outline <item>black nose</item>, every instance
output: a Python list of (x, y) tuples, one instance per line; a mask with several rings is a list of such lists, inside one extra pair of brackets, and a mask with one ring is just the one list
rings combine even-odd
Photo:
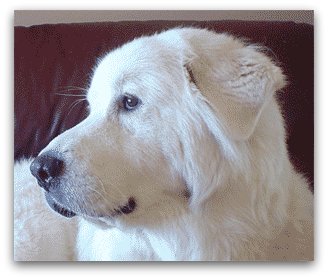
[(58, 155), (53, 153), (54, 152), (48, 152), (46, 153), (41, 155), (36, 158), (32, 163), (30, 167), (30, 170), (32, 174), (36, 177), (38, 181), (40, 186), (44, 188), (48, 192), (52, 181), (56, 178), (57, 178), (63, 173), (64, 167), (64, 161), (58, 158)]

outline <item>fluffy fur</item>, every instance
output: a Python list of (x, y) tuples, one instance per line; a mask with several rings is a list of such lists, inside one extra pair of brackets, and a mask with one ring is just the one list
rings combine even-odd
[[(256, 47), (248, 45), (228, 35), (195, 28), (181, 28), (137, 39), (105, 55), (95, 69), (87, 96), (91, 111), (87, 119), (54, 139), (39, 155), (54, 150), (65, 163), (65, 172), (60, 178), (60, 186), (49, 193), (58, 204), (80, 216), (68, 221), (44, 206), (35, 178), (27, 176), (26, 170), (15, 169), (15, 257), (19, 260), (67, 259), (88, 260), (307, 260), (313, 259), (312, 196), (304, 178), (293, 169), (287, 154), (283, 121), (274, 93), (284, 86), (284, 77), (280, 69)], [(138, 107), (128, 112), (122, 105), (123, 96), (136, 96), (139, 100)], [(131, 214), (116, 214), (118, 209), (132, 197), (136, 200), (136, 208)], [(47, 242), (53, 234), (65, 238)], [(66, 232), (57, 232), (66, 228)]]
[(31, 176), (29, 168), (32, 160), (24, 160), (19, 162), (15, 163), (14, 172), (14, 259), (17, 261), (57, 261), (70, 260), (74, 259), (74, 244), (77, 233), (76, 228), (76, 220), (70, 220), (59, 217), (59, 215), (50, 209), (45, 200), (42, 191), (40, 191), (35, 178)]

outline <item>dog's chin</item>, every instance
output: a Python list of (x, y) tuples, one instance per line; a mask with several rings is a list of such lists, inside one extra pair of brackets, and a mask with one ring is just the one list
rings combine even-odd
[[(45, 196), (46, 196), (46, 200), (51, 209), (63, 216), (67, 218), (71, 218), (77, 215), (80, 215), (64, 207), (55, 201), (53, 197), (50, 195), (46, 193)], [(103, 218), (105, 217), (100, 217), (92, 216), (94, 217), (87, 216), (83, 216), (84, 219), (101, 229), (108, 229), (114, 227), (114, 221), (111, 217)]]
[(51, 209), (63, 216), (67, 218), (71, 218), (77, 215), (80, 215), (86, 219), (94, 223), (104, 223), (109, 225), (114, 218), (121, 215), (126, 215), (130, 214), (135, 211), (136, 207), (136, 202), (134, 198), (130, 197), (126, 203), (109, 212), (106, 214), (88, 214), (86, 210), (84, 213), (75, 212), (72, 210), (57, 202), (55, 198), (48, 193), (50, 192), (46, 192), (45, 195), (46, 200)]
[(116, 227), (117, 227), (116, 220), (116, 219), (109, 216), (105, 217), (95, 217), (83, 216), (83, 219), (97, 227), (103, 230), (110, 229)]

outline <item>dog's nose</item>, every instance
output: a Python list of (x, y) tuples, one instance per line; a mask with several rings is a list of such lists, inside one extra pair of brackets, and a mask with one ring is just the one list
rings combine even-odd
[(40, 186), (44, 188), (47, 192), (48, 191), (52, 181), (53, 180), (61, 175), (64, 169), (64, 161), (63, 161), (56, 156), (57, 155), (50, 152), (48, 152), (44, 154), (37, 157), (32, 163), (30, 167), (30, 172), (31, 170), (32, 175), (36, 177), (38, 181)]

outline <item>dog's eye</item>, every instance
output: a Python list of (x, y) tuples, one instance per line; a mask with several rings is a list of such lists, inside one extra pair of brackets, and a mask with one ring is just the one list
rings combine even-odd
[(124, 109), (130, 111), (136, 108), (140, 102), (140, 101), (137, 97), (133, 96), (124, 96), (122, 100), (122, 105)]

